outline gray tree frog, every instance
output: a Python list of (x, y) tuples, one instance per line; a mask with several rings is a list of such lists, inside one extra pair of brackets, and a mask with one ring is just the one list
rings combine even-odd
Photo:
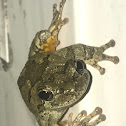
[[(89, 91), (91, 86), (92, 80), (92, 76), (89, 70), (87, 69), (86, 64), (88, 64), (97, 69), (101, 74), (105, 74), (105, 69), (98, 65), (99, 61), (107, 60), (111, 61), (115, 64), (119, 62), (119, 58), (116, 56), (114, 57), (103, 54), (105, 50), (115, 45), (115, 41), (111, 40), (106, 44), (99, 47), (88, 46), (83, 44), (75, 44), (61, 49), (56, 51), (56, 47), (58, 46), (60, 42), (58, 39), (58, 34), (62, 26), (69, 22), (67, 17), (62, 20), (62, 13), (64, 5), (67, 0), (62, 0), (59, 7), (59, 10), (57, 10), (57, 6), (58, 5), (54, 4), (53, 9), (53, 19), (51, 24), (48, 30), (43, 30), (37, 33), (31, 45), (28, 60), (25, 65), (20, 75), (18, 80), (18, 84), (22, 97), (29, 109), (35, 116), (40, 126), (57, 126), (55, 125), (64, 126), (66, 125), (71, 126), (95, 126), (102, 121), (105, 120), (105, 115), (102, 114), (102, 109), (98, 107), (90, 114), (88, 116), (85, 111), (83, 111), (77, 115), (77, 117), (72, 122), (72, 114), (69, 115), (68, 120), (61, 121), (63, 117), (70, 107), (74, 105), (80, 101)], [(93, 121), (91, 121), (93, 117), (98, 116), (96, 115), (100, 115)]]

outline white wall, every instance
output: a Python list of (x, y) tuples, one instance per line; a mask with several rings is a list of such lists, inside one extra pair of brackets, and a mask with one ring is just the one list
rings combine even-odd
[[(69, 112), (73, 111), (75, 115), (83, 109), (87, 110), (89, 114), (97, 106), (103, 107), (103, 113), (107, 116), (107, 120), (98, 126), (126, 126), (125, 116), (126, 110), (125, 91), (126, 87), (125, 83), (126, 81), (125, 74), (126, 76), (125, 67), (126, 51), (125, 46), (126, 36), (125, 38), (126, 28), (126, 1), (124, 0), (71, 0), (67, 1), (64, 10), (63, 17), (69, 17), (70, 21), (67, 25), (63, 27), (60, 33), (61, 44), (59, 48), (76, 43), (82, 43), (95, 46), (99, 46), (107, 42), (111, 39), (116, 39), (116, 46), (110, 49), (105, 53), (112, 55), (118, 55), (120, 59), (120, 63), (118, 65), (108, 62), (103, 62), (99, 64), (106, 68), (106, 73), (102, 76), (94, 69), (89, 66), (89, 68), (93, 76), (93, 83), (90, 91), (86, 97), (78, 104), (73, 108), (71, 108)], [(28, 0), (26, 1), (8, 0), (9, 26), (9, 34), (13, 51), (14, 56), (14, 60), (12, 68), (8, 72), (0, 71), (0, 126), (34, 126), (34, 121), (31, 116), (21, 97), (17, 84), (17, 80), (20, 72), (24, 65), (27, 60), (28, 53), (29, 47), (36, 32), (42, 29), (47, 29), (52, 19), (52, 7), (53, 3), (58, 3), (60, 0), (52, 0), (54, 1), (46, 0), (40, 0), (32, 1)]]

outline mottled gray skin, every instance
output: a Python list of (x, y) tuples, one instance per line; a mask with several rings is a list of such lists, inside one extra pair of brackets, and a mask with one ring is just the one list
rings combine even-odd
[[(58, 34), (62, 26), (68, 22), (68, 18), (61, 19), (62, 15), (62, 11), (66, 0), (62, 0), (60, 4), (59, 11), (56, 9), (56, 4), (54, 4), (53, 9), (53, 19), (51, 24), (48, 30), (43, 30), (37, 33), (34, 39), (30, 48), (29, 56), (28, 60), (19, 77), (18, 81), (18, 85), (22, 96), (26, 104), (30, 110), (35, 116), (40, 126), (55, 126), (62, 118), (69, 108), (81, 100), (88, 92), (90, 88), (92, 80), (92, 77), (86, 66), (88, 64), (97, 69), (101, 74), (105, 74), (105, 69), (99, 66), (98, 63), (99, 61), (108, 60), (114, 63), (119, 63), (119, 58), (115, 56), (115, 57), (110, 56), (103, 54), (105, 50), (115, 45), (115, 41), (111, 40), (103, 46), (99, 47), (95, 47), (87, 46), (83, 44), (77, 44), (55, 51), (55, 48), (58, 46), (59, 42), (58, 38)], [(88, 122), (93, 117), (99, 113), (98, 110), (100, 109), (96, 109), (91, 116), (87, 116)], [(95, 123), (90, 126), (96, 126), (102, 119), (105, 116), (100, 116), (99, 119), (96, 119)], [(83, 120), (79, 126), (88, 126), (91, 124)], [(72, 121), (70, 125), (70, 126), (74, 126), (73, 125)], [(75, 124), (79, 123), (77, 120)], [(74, 125), (75, 126), (79, 125)], [(101, 115), (101, 111), (100, 114)]]
[[(75, 55), (71, 45), (71, 47), (62, 49), (62, 52), (63, 50), (65, 54), (56, 52), (52, 53), (39, 53), (29, 59), (26, 64), (20, 75), (18, 82), (19, 87), (23, 98), (28, 107), (31, 111), (36, 117), (40, 125), (41, 126), (52, 126), (56, 124), (67, 110), (67, 109), (82, 98), (89, 90), (91, 83), (91, 75), (89, 71), (88, 71), (84, 62), (83, 61), (85, 60), (76, 59), (76, 53)], [(41, 99), (38, 95), (41, 91), (45, 91), (53, 93), (53, 97), (50, 98), (45, 100)], [(77, 64), (79, 62), (82, 66), (81, 70)]]
[[(102, 58), (101, 55), (102, 57), (101, 51), (103, 51), (103, 46), (99, 47), (91, 47), (81, 44), (76, 44), (51, 53), (49, 52), (42, 53), (38, 53), (34, 56), (30, 57), (21, 73), (21, 74), (18, 80), (18, 84), (23, 98), (28, 107), (31, 111), (36, 117), (40, 126), (52, 126), (59, 122), (64, 113), (66, 112), (68, 108), (77, 102), (86, 95), (90, 88), (92, 79), (90, 72), (87, 69), (85, 63), (85, 62), (89, 61), (93, 59), (96, 61), (100, 59), (101, 62)], [(45, 92), (50, 92), (50, 96), (46, 99), (47, 98), (43, 99), (39, 97), (39, 93), (44, 91)]]

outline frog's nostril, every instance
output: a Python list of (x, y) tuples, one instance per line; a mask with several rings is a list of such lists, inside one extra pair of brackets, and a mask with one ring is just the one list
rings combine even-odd
[(52, 100), (53, 96), (52, 92), (48, 91), (41, 91), (41, 93), (40, 91), (38, 95), (39, 97), (40, 98), (43, 100), (49, 101)]

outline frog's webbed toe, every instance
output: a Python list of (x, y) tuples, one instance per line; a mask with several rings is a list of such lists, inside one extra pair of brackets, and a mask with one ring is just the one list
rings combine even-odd
[(58, 36), (59, 32), (62, 27), (63, 26), (69, 22), (69, 19), (68, 18), (64, 18), (62, 21), (62, 14), (65, 2), (66, 2), (66, 0), (62, 0), (60, 3), (59, 7), (59, 11), (57, 8), (57, 4), (54, 4), (53, 7), (53, 18), (50, 26), (49, 29), (48, 29), (51, 34), (54, 38), (55, 42), (54, 41), (54, 46), (57, 47), (60, 43), (59, 39), (58, 41)]
[[(116, 56), (111, 56), (104, 54), (102, 54), (102, 60), (107, 60), (112, 62), (116, 64), (119, 62), (119, 58)], [(98, 47), (102, 50), (103, 48), (103, 52), (109, 48), (112, 47), (116, 46), (115, 45), (115, 41), (113, 39), (111, 40), (107, 43), (104, 45), (100, 47)]]
[[(94, 111), (88, 115), (83, 119), (81, 120), (80, 125), (81, 126), (95, 126), (99, 124), (101, 122), (106, 120), (106, 116), (103, 114), (102, 113), (102, 109), (98, 107), (96, 107)], [(95, 119), (94, 120), (94, 118), (95, 118)]]
[(110, 61), (114, 63), (115, 64), (117, 64), (119, 62), (119, 58), (116, 56), (111, 56), (104, 54), (103, 53), (103, 52), (111, 47), (114, 47), (115, 46), (115, 42), (113, 39), (111, 40), (107, 43), (99, 47), (93, 47), (94, 51), (93, 56), (92, 54), (92, 59), (86, 61), (86, 63), (97, 69), (100, 73), (102, 76), (105, 72), (105, 68), (102, 68), (98, 63), (98, 62), (103, 61)]
[(62, 26), (68, 23), (69, 21), (69, 19), (68, 18), (64, 18), (62, 21), (62, 14), (65, 2), (66, 2), (66, 0), (62, 0), (62, 2), (60, 2), (59, 9), (58, 11), (57, 8), (57, 4), (54, 4), (53, 7), (53, 19), (51, 24), (49, 28), (50, 32), (53, 32), (53, 34), (57, 35), (59, 32)]
[(96, 108), (93, 112), (88, 115), (87, 116), (87, 112), (84, 110), (80, 112), (77, 116), (73, 122), (72, 119), (73, 114), (71, 113), (68, 118), (68, 126), (95, 126), (99, 124), (101, 122), (106, 120), (106, 116), (103, 114), (102, 113), (102, 109), (98, 107), (96, 107)]

